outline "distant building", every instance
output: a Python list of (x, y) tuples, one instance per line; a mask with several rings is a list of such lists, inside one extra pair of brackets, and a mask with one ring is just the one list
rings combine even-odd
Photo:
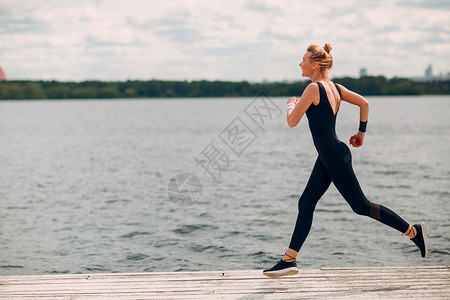
[(432, 66), (430, 65), (426, 68), (425, 73), (425, 78), (430, 79), (434, 78), (433, 77), (432, 70)]
[(2, 68), (1, 67), (0, 65), (0, 81), (2, 81), (6, 80), (6, 77), (4, 73)]
[(433, 73), (432, 66), (430, 63), (425, 70), (424, 75), (423, 77), (414, 77), (410, 78), (412, 81), (419, 82), (441, 81), (450, 81), (450, 73), (449, 71), (446, 75), (442, 74), (442, 73), (437, 76), (434, 76)]
[(361, 68), (360, 71), (360, 77), (368, 76), (367, 75), (367, 69), (365, 68)]

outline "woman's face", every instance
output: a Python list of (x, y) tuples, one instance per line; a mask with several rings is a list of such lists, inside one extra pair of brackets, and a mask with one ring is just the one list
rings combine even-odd
[(305, 77), (309, 77), (313, 74), (315, 67), (316, 66), (312, 64), (309, 58), (311, 54), (311, 52), (306, 52), (301, 63), (298, 65), (301, 67), (302, 71), (302, 76)]

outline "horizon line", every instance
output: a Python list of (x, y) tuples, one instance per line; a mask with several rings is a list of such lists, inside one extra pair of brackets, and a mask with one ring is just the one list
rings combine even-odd
[[(0, 82), (27, 81), (56, 82), (78, 83), (85, 82), (117, 82), (140, 81), (144, 82), (149, 81), (181, 82), (199, 82), (203, 81), (212, 82), (247, 82), (251, 84), (270, 83), (292, 83), (309, 81), (309, 78), (293, 79), (271, 80), (263, 79), (258, 81), (245, 79), (230, 80), (224, 79), (166, 79), (160, 78), (138, 79), (109, 79), (111, 80), (103, 79), (98, 79), (90, 78), (92, 79), (72, 80), (48, 79), (34, 79), (30, 78), (26, 79), (14, 78), (7, 78), (0, 80)], [(388, 80), (395, 79), (408, 79), (414, 81), (436, 81), (434, 80), (443, 81), (450, 80), (450, 71), (447, 75), (429, 76), (431, 77), (423, 76), (411, 76), (407, 77), (403, 76), (396, 76), (388, 77), (381, 74), (373, 75), (369, 74), (361, 76), (341, 75), (343, 76), (330, 76), (330, 80), (344, 78), (360, 79), (365, 77), (372, 78), (383, 77)]]

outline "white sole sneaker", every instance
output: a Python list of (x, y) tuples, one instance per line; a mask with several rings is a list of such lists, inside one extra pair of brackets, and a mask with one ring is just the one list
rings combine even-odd
[(424, 258), (428, 255), (428, 251), (429, 247), (428, 242), (428, 235), (427, 228), (425, 222), (421, 222), (420, 224), (422, 231), (423, 238), (425, 246), (425, 253)]
[(264, 275), (271, 278), (278, 278), (283, 276), (294, 275), (299, 273), (298, 269), (296, 267), (292, 267), (286, 269), (274, 271), (269, 271), (263, 272)]

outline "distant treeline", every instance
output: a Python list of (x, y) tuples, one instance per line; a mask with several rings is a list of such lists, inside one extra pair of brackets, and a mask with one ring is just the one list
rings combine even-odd
[[(250, 83), (246, 81), (239, 82), (217, 81), (164, 81), (160, 80), (138, 81), (133, 81), (119, 82), (92, 81), (76, 82), (40, 81), (0, 81), (0, 99), (77, 99), (100, 98), (130, 98), (207, 97), (249, 97), (256, 96), (260, 91), (264, 91), (270, 96), (299, 96), (310, 81)], [(421, 95), (450, 94), (450, 81), (438, 81), (416, 82), (403, 78), (397, 78), (387, 79), (382, 76), (365, 76), (360, 78), (354, 78), (348, 77), (336, 78), (332, 80), (358, 93), (369, 96), (376, 95)]]

